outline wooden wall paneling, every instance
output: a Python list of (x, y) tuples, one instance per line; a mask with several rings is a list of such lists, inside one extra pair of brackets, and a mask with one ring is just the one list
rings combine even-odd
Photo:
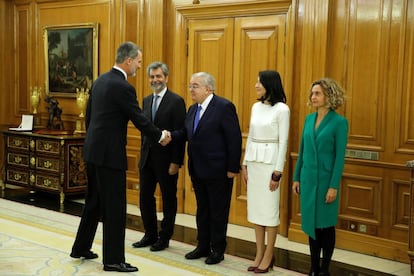
[(414, 160), (408, 160), (406, 163), (407, 167), (410, 171), (410, 183), (409, 190), (410, 198), (409, 203), (410, 201), (409, 212), (409, 227), (408, 232), (409, 236), (408, 241), (408, 255), (410, 259), (409, 264), (410, 262), (411, 273), (414, 274)]
[[(386, 208), (385, 203), (382, 198), (382, 193), (384, 182), (382, 178), (377, 176), (378, 172), (366, 167), (363, 173), (355, 173), (346, 172), (343, 176), (340, 193), (340, 218), (344, 223), (340, 223), (338, 227), (346, 230), (367, 233), (373, 235), (377, 235), (378, 231), (377, 228), (382, 222), (382, 208)], [(353, 220), (355, 220), (362, 223), (360, 225)]]
[(301, 0), (298, 8), (303, 12), (301, 20), (303, 20), (302, 24), (302, 36), (301, 53), (302, 59), (299, 65), (302, 69), (296, 79), (300, 81), (300, 88), (299, 93), (301, 101), (300, 104), (301, 105), (299, 115), (301, 119), (300, 129), (302, 129), (304, 119), (310, 110), (304, 105), (307, 101), (309, 88), (311, 82), (324, 76), (325, 75), (327, 39), (328, 31), (327, 27), (328, 17), (328, 2), (317, 0), (318, 3), (312, 0)]
[(14, 121), (18, 123), (21, 119), (21, 114), (28, 114), (30, 111), (30, 103), (28, 94), (31, 78), (31, 69), (32, 63), (30, 51), (32, 44), (30, 22), (32, 15), (31, 5), (27, 4), (15, 6), (14, 13), (15, 22), (14, 39), (14, 45), (15, 53), (13, 62), (16, 64), (14, 74), (14, 105), (14, 112), (12, 113), (15, 118)]
[[(399, 34), (398, 41), (399, 48), (394, 50), (398, 52), (398, 56), (395, 55), (398, 61), (398, 65), (395, 71), (399, 73), (397, 76), (396, 95), (397, 100), (394, 107), (396, 116), (394, 121), (396, 129), (394, 131), (396, 137), (395, 146), (395, 152), (403, 154), (403, 158), (399, 162), (403, 162), (413, 158), (406, 155), (414, 155), (414, 125), (412, 122), (412, 118), (414, 118), (414, 97), (412, 92), (414, 89), (414, 17), (414, 5), (413, 1), (404, 1), (404, 4), (399, 7), (398, 22), (402, 22)], [(391, 91), (395, 87), (390, 87)]]
[[(384, 43), (385, 36), (382, 9), (382, 2), (368, 4), (361, 1), (351, 1), (349, 8), (348, 20), (349, 28), (349, 44), (347, 56), (348, 79), (346, 84), (347, 92), (347, 103), (345, 113), (350, 122), (349, 129), (349, 146), (354, 148), (369, 149), (377, 151), (384, 151), (384, 132), (386, 123), (384, 77), (384, 61), (383, 56), (385, 49)], [(361, 91), (370, 91), (368, 94)]]
[[(172, 26), (174, 22), (176, 26), (176, 32), (175, 37), (181, 37), (186, 30), (187, 22), (199, 21), (218, 18), (240, 18), (243, 16), (251, 16), (251, 22), (254, 21), (253, 17), (258, 16), (279, 14), (283, 16), (283, 21), (286, 22), (286, 15), (292, 3), (291, 1), (258, 1), (254, 2), (248, 1), (233, 1), (227, 2), (207, 1), (197, 5), (193, 5), (176, 0), (171, 2), (171, 8), (175, 7), (174, 14), (171, 18)], [(247, 58), (253, 55), (247, 51), (243, 51), (241, 55), (235, 55), (231, 70), (226, 70), (225, 75), (230, 76), (230, 80), (234, 87), (247, 79), (251, 79), (249, 75), (254, 75), (256, 81), (258, 71), (255, 67), (254, 61), (251, 65), (253, 65), (248, 74), (249, 78), (246, 78), (244, 74), (238, 72), (236, 59), (246, 59), (246, 61), (252, 61)], [(234, 101), (240, 117), (247, 116), (244, 113), (244, 108), (238, 105), (242, 100), (245, 105), (244, 97), (247, 95), (240, 95), (239, 90), (233, 87), (233, 91), (226, 89), (224, 96)], [(189, 59), (187, 66), (187, 80), (181, 79), (179, 82), (186, 86), (188, 82), (190, 73), (194, 72), (199, 70), (190, 70), (195, 67)], [(188, 39), (188, 54), (186, 50), (182, 57), (192, 59), (193, 55), (191, 53), (192, 45), (190, 45), (192, 38)], [(242, 219), (244, 215), (239, 211), (244, 209), (231, 206), (234, 211), (238, 213), (242, 224), (247, 224), (246, 218)], [(184, 45), (175, 39), (176, 43), (174, 46), (176, 51), (180, 52)], [(194, 204), (193, 203), (192, 207), (186, 208), (184, 212), (195, 213)], [(179, 54), (174, 65), (182, 67)], [(241, 187), (240, 178), (235, 180), (235, 187)], [(286, 62), (284, 58), (277, 61), (284, 66)], [(237, 219), (230, 214), (230, 221), (234, 223)], [(271, 53), (268, 63), (272, 63), (272, 57), (276, 53)], [(249, 81), (248, 87), (243, 89), (249, 90), (252, 86)], [(187, 176), (186, 185), (192, 184)], [(235, 37), (240, 30), (235, 30), (233, 36)], [(186, 203), (190, 201), (186, 191)], [(253, 42), (251, 46), (256, 46), (258, 40)], [(286, 69), (277, 68), (284, 73)], [(235, 47), (234, 52), (239, 51), (238, 47)], [(220, 87), (220, 78), (217, 86)], [(250, 115), (250, 106), (247, 111)], [(261, 23), (255, 23), (258, 27)], [(188, 36), (192, 35), (190, 30)], [(284, 33), (285, 28), (281, 28)], [(279, 23), (278, 18), (275, 22)], [(260, 65), (264, 66), (265, 62)], [(241, 191), (246, 188), (237, 190)], [(218, 91), (222, 91), (221, 87)], [(189, 99), (189, 95), (185, 98)], [(191, 186), (187, 187), (191, 190)], [(294, 53), (290, 52), (291, 56)], [(184, 70), (180, 67), (179, 70)], [(232, 71), (232, 74), (227, 73)], [(187, 102), (188, 106), (191, 103)], [(194, 198), (191, 192), (190, 195)]]
[[(234, 24), (232, 19), (223, 18), (225, 19), (211, 19), (189, 20), (188, 25), (188, 48), (187, 75), (186, 79), (188, 84), (193, 73), (203, 71), (208, 72), (213, 75), (216, 80), (216, 89), (215, 93), (232, 101), (232, 74), (228, 74), (233, 71), (233, 32)], [(184, 210), (186, 213), (195, 214), (196, 208), (195, 196), (192, 187), (191, 180), (187, 173), (185, 184), (185, 197)], [(192, 103), (190, 94), (187, 94), (186, 102), (189, 107)]]
[[(13, 95), (12, 90), (13, 86), (10, 80), (14, 79), (13, 74), (15, 66), (14, 59), (14, 43), (11, 42), (14, 41), (12, 21), (14, 20), (12, 9), (12, 5), (10, 1), (2, 0), (0, 2), (0, 40), (4, 43), (0, 43), (0, 57), (2, 61), (0, 68), (0, 124), (10, 124), (12, 119), (10, 115), (14, 113), (14, 103), (13, 105), (14, 98), (10, 95)], [(3, 153), (3, 148), (1, 148), (0, 153)]]
[[(234, 48), (233, 79), (233, 90), (239, 92), (234, 94), (234, 101), (237, 105), (238, 113), (243, 136), (243, 145), (245, 145), (249, 129), (251, 107), (257, 100), (257, 95), (255, 89), (259, 71), (271, 69), (280, 71), (281, 76), (284, 77), (285, 67), (285, 54), (284, 50), (285, 44), (285, 36), (286, 14), (274, 15), (235, 18), (234, 44), (239, 46)], [(246, 193), (247, 192), (245, 183), (239, 178), (234, 187), (234, 194), (232, 203), (231, 218), (233, 223), (242, 225), (246, 225), (247, 210)], [(283, 179), (281, 187), (287, 184)]]
[[(98, 75), (109, 70), (112, 66), (114, 62), (116, 46), (115, 45), (115, 28), (111, 25), (117, 16), (115, 7), (111, 1), (96, 1), (91, 0), (87, 1), (57, 1), (51, 2), (47, 1), (37, 3), (36, 7), (37, 19), (37, 37), (43, 37), (43, 29), (47, 26), (53, 26), (65, 24), (75, 24), (93, 22), (99, 23), (98, 44)], [(65, 122), (65, 127), (71, 129), (79, 113), (74, 98), (69, 98), (59, 97), (58, 101), (63, 111), (62, 118)], [(45, 68), (44, 45), (44, 41), (41, 40), (38, 48), (35, 49), (36, 54), (39, 58), (39, 64), (36, 64), (36, 68)], [(45, 83), (45, 70), (36, 70), (36, 81), (39, 83)], [(43, 119), (46, 120), (47, 116), (45, 107), (46, 105), (43, 101), (45, 95), (43, 93), (41, 104), (39, 108)]]
[(390, 207), (389, 214), (389, 218), (391, 227), (388, 229), (390, 230), (389, 237), (394, 240), (403, 241), (401, 242), (407, 241), (408, 226), (410, 217), (410, 195), (409, 186), (410, 184), (409, 179), (393, 178), (392, 181), (391, 194), (392, 194)]
[[(371, 2), (351, 0), (345, 1), (329, 2), (329, 29), (327, 33), (326, 75), (337, 79), (347, 91), (347, 100), (345, 106), (338, 111), (345, 114), (350, 123), (349, 148), (379, 152), (379, 160), (347, 159), (341, 189), (341, 201), (340, 220), (338, 224), (337, 247), (407, 262), (405, 251), (407, 237), (406, 224), (408, 211), (407, 202), (407, 172), (402, 169), (401, 163), (409, 155), (395, 154), (399, 151), (411, 152), (409, 138), (412, 124), (408, 126), (412, 101), (409, 89), (413, 85), (404, 78), (411, 79), (412, 41), (412, 19), (412, 3), (408, 1), (391, 1)], [(312, 70), (308, 70), (313, 64), (311, 54), (315, 45), (306, 45), (306, 41), (317, 38), (317, 32), (324, 33), (324, 23), (313, 23), (312, 16), (318, 17), (308, 1), (298, 1), (298, 11), (295, 38), (301, 53), (296, 59), (300, 60), (303, 73), (300, 77), (294, 77), (295, 81), (300, 79), (300, 88), (308, 89), (304, 80), (313, 74)], [(300, 209), (298, 198), (292, 196), (291, 201), (291, 223), (289, 227), (289, 239), (306, 242), (307, 238), (303, 234), (300, 228)], [(306, 100), (307, 94), (298, 95), (303, 99), (295, 102), (303, 114), (298, 120), (302, 124), (302, 116), (310, 112), (302, 105)], [(292, 152), (290, 167), (293, 171), (296, 155)], [(350, 240), (352, 236), (359, 244)], [(323, 70), (316, 66), (316, 72)], [(390, 246), (396, 250), (390, 252)], [(406, 137), (401, 139), (400, 133)], [(403, 145), (398, 150), (397, 145)]]
[[(13, 58), (14, 60), (13, 49), (13, 43), (8, 43), (13, 40), (13, 32), (11, 32), (13, 19), (13, 13), (11, 12), (11, 2), (4, 0), (0, 0), (0, 41), (4, 42), (0, 44), (0, 58), (2, 62), (0, 66), (0, 124), (9, 124), (12, 111), (12, 96), (11, 98), (12, 91), (11, 87), (12, 73), (14, 70), (14, 65)], [(0, 140), (0, 168), (5, 168), (4, 167), (4, 153), (5, 147), (3, 136)], [(4, 187), (4, 170), (0, 169), (0, 187)]]
[[(326, 55), (328, 51), (328, 27), (330, 2), (324, 1), (298, 0), (296, 4), (295, 16), (297, 20), (295, 23), (295, 54), (291, 62), (295, 64), (293, 79), (293, 85), (291, 113), (291, 134), (290, 139), (291, 149), (288, 167), (291, 176), (294, 172), (304, 121), (306, 115), (313, 111), (306, 104), (308, 100), (310, 84), (315, 80), (326, 76), (326, 67), (329, 62)], [(301, 218), (299, 200), (300, 198), (289, 192), (289, 205), (290, 210), (289, 215), (288, 238), (295, 241), (306, 243), (308, 239), (301, 230)], [(292, 184), (292, 177), (287, 183)]]
[[(232, 84), (232, 76), (233, 66), (233, 35), (234, 23), (232, 19), (215, 19), (193, 20), (189, 20), (188, 57), (188, 66), (187, 81), (189, 82), (193, 73), (203, 71), (208, 72), (213, 75), (216, 80), (216, 89), (215, 93), (228, 99), (232, 100), (233, 96)], [(191, 103), (191, 97), (186, 101)]]
[[(140, 155), (141, 134), (131, 122), (128, 126), (127, 143), (127, 159), (128, 169), (126, 173), (126, 182), (127, 203), (139, 206), (139, 171), (138, 167)], [(120, 30), (119, 41), (115, 47), (117, 48), (119, 44), (125, 41), (131, 41), (142, 47), (143, 47), (140, 40), (141, 32), (142, 12), (141, 1), (131, 0), (123, 2), (125, 5), (119, 6), (120, 14), (124, 14), (124, 16), (120, 16), (119, 21)], [(143, 80), (138, 77), (131, 77), (127, 80), (136, 88), (137, 94), (137, 100), (142, 103), (142, 91), (141, 89)], [(145, 67), (143, 63), (143, 69), (137, 71), (137, 76), (143, 76), (142, 72)]]

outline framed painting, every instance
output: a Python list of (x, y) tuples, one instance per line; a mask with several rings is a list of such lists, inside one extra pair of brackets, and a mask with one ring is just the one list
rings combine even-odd
[(76, 89), (90, 89), (93, 81), (97, 78), (98, 72), (98, 23), (83, 23), (81, 24), (73, 24), (53, 26), (45, 26), (43, 30), (45, 65), (46, 69), (45, 92), (51, 96), (68, 97), (76, 97)]

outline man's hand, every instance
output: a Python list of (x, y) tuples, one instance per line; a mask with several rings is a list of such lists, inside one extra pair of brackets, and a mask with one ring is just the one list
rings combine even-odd
[(229, 178), (233, 178), (238, 174), (228, 171), (227, 171), (227, 177)]
[(177, 174), (179, 169), (179, 165), (174, 163), (170, 163), (169, 169), (168, 171), (169, 175), (173, 175)]
[(164, 139), (160, 141), (160, 143), (162, 146), (166, 146), (167, 144), (171, 142), (172, 138), (171, 137), (171, 133), (169, 131), (165, 130), (163, 130), (164, 138)]

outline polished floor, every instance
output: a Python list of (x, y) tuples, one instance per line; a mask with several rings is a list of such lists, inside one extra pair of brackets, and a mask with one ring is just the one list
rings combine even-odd
[[(330, 270), (332, 275), (357, 276), (378, 276), (393, 275), (406, 276), (411, 275), (409, 265), (384, 259), (351, 252), (342, 250), (336, 248)], [(73, 215), (80, 216), (83, 205), (83, 201), (82, 197), (76, 196), (67, 196), (64, 204), (60, 206), (58, 196), (41, 192), (32, 192), (24, 188), (8, 186), (1, 194), (2, 198)], [(303, 273), (309, 272), (309, 258), (307, 245), (302, 244), (289, 241), (284, 237), (278, 235), (275, 251), (276, 261), (276, 265), (280, 267)], [(235, 225), (229, 225), (228, 232), (228, 245), (226, 253), (248, 259), (253, 259), (255, 251), (254, 237), (254, 233), (252, 229)], [(193, 216), (178, 214), (173, 239), (190, 244), (196, 244), (195, 218)], [(143, 228), (138, 207), (133, 205), (128, 205), (127, 227), (134, 230), (143, 231)]]

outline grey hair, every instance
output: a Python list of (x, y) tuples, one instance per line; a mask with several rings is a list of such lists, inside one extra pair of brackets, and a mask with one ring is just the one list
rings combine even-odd
[(169, 73), (169, 69), (167, 65), (167, 64), (164, 63), (159, 61), (155, 61), (157, 62), (152, 62), (152, 63), (148, 65), (147, 69), (147, 73), (149, 77), (150, 76), (150, 72), (151, 70), (161, 68), (165, 77), (167, 77)]
[(131, 58), (135, 58), (138, 54), (138, 52), (142, 52), (142, 50), (139, 46), (132, 42), (128, 41), (123, 43), (118, 47), (115, 60), (116, 63), (119, 64), (123, 63), (126, 59)]
[(201, 78), (202, 80), (202, 85), (204, 85), (209, 86), (211, 91), (215, 91), (215, 78), (210, 74), (206, 72), (197, 72), (192, 75), (192, 78)]

